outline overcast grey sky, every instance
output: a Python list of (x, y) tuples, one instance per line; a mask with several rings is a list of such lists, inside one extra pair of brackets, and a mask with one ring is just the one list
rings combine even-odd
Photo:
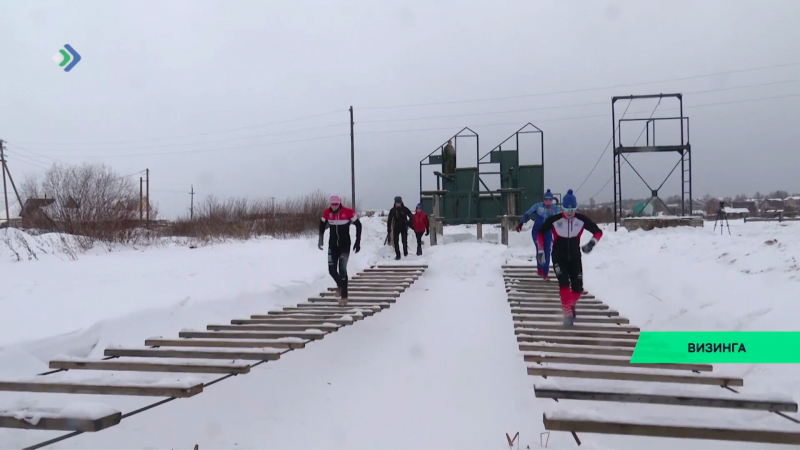
[[(0, 139), (8, 140), (8, 164), (18, 184), (27, 173), (42, 172), (51, 162), (103, 161), (123, 174), (151, 169), (151, 196), (169, 218), (187, 211), (191, 183), (199, 195), (270, 197), (284, 198), (317, 189), (350, 195), (349, 106), (356, 108), (356, 193), (364, 208), (390, 207), (393, 195), (402, 195), (410, 206), (418, 201), (419, 161), (466, 125), (479, 133), (483, 154), (530, 120), (545, 131), (546, 186), (559, 193), (579, 186), (597, 161), (611, 136), (611, 96), (683, 91), (691, 126), (695, 194), (730, 195), (780, 189), (799, 192), (800, 93), (799, 4), (796, 0), (584, 1), (439, 0), (235, 1), (4, 1), (0, 7)], [(579, 201), (612, 199), (610, 149), (578, 194)], [(633, 155), (630, 162), (656, 186), (677, 160), (677, 155)], [(50, 58), (65, 44), (71, 44), (84, 59), (67, 74)], [(646, 197), (647, 189), (627, 168), (623, 188), (626, 197)], [(778, 65), (783, 67), (610, 89), (594, 89)], [(632, 104), (627, 117), (648, 117), (656, 102), (642, 101)], [(675, 115), (674, 102), (663, 101), (655, 116)], [(679, 193), (679, 173), (675, 172), (663, 195)], [(470, 155), (464, 147), (459, 152), (459, 166), (467, 165)], [(624, 136), (635, 138), (639, 130), (623, 129)], [(583, 92), (532, 96), (575, 89)], [(371, 109), (425, 103), (436, 105)], [(494, 98), (498, 100), (454, 103), (458, 101)], [(303, 120), (286, 120), (335, 112)]]

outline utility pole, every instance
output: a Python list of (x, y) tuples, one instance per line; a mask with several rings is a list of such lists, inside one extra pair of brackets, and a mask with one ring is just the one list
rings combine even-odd
[(351, 105), (349, 109), (350, 115), (350, 126), (351, 148), (351, 187), (352, 207), (355, 212), (356, 208), (355, 180), (354, 165), (354, 129), (353, 108)]
[(191, 194), (190, 213), (190, 220), (193, 220), (193, 200), (195, 192), (193, 189), (193, 184), (191, 187), (190, 196)]
[(139, 221), (141, 222), (143, 219), (143, 179), (140, 175), (140, 190), (139, 195), (140, 193), (139, 202), (140, 207), (139, 210)]
[(146, 223), (146, 227), (149, 228), (150, 222), (150, 204), (151, 206), (149, 195), (149, 180), (150, 182), (149, 173), (149, 168), (147, 168), (146, 171), (146, 208), (147, 206), (146, 215), (147, 222)]
[(0, 161), (2, 161), (3, 179), (3, 190), (5, 205), (6, 219), (6, 226), (9, 227), (10, 225), (10, 218), (8, 200), (6, 178), (6, 172), (7, 170), (6, 165), (6, 161), (4, 153), (4, 141), (0, 140)]

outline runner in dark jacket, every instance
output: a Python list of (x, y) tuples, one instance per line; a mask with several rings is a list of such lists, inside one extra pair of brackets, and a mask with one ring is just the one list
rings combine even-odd
[(345, 305), (348, 297), (348, 284), (347, 267), (350, 251), (350, 224), (355, 225), (356, 231), (356, 239), (353, 249), (357, 254), (360, 250), (360, 242), (362, 230), (362, 224), (355, 214), (354, 210), (342, 206), (340, 198), (335, 195), (330, 197), (330, 207), (323, 211), (319, 227), (319, 237), (318, 248), (322, 251), (325, 228), (330, 228), (328, 247), (328, 261), (329, 273), (336, 283), (340, 297), (340, 304)]
[[(562, 199), (562, 213), (551, 216), (544, 221), (537, 234), (538, 247), (537, 260), (540, 264), (544, 262), (544, 238), (547, 233), (552, 233), (553, 239), (552, 256), (553, 268), (559, 283), (559, 293), (562, 305), (565, 326), (573, 326), (575, 315), (575, 306), (583, 291), (583, 280), (581, 252), (589, 253), (601, 238), (603, 234), (599, 227), (589, 218), (581, 213), (577, 213), (577, 201), (571, 189)], [(592, 233), (592, 240), (581, 248), (580, 239), (584, 229)]]
[(394, 197), (395, 205), (390, 209), (387, 221), (387, 234), (392, 234), (394, 247), (396, 254), (396, 260), (401, 259), (398, 239), (402, 239), (403, 249), (403, 255), (408, 257), (408, 237), (407, 232), (413, 220), (412, 212), (404, 205), (401, 196)]

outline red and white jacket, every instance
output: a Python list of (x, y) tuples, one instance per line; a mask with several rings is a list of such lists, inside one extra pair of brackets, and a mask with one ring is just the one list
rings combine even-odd
[(349, 253), (351, 245), (350, 232), (350, 224), (355, 225), (356, 231), (356, 242), (360, 243), (362, 229), (362, 225), (360, 221), (356, 216), (354, 210), (341, 206), (334, 212), (330, 207), (324, 210), (321, 217), (319, 228), (319, 240), (322, 245), (325, 229), (330, 227), (329, 244), (329, 248), (337, 249), (344, 253)]
[(553, 238), (552, 257), (553, 261), (562, 261), (576, 258), (581, 259), (581, 250), (580, 239), (584, 229), (592, 233), (592, 239), (597, 243), (603, 235), (602, 231), (591, 219), (584, 215), (576, 212), (572, 219), (566, 218), (563, 213), (548, 217), (541, 226), (537, 234), (537, 242), (540, 249), (544, 248), (544, 238), (545, 233), (552, 233)]

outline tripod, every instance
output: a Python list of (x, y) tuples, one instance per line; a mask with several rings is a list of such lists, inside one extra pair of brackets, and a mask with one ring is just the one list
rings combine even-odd
[(724, 233), (723, 226), (723, 220), (727, 228), (730, 236), (731, 234), (727, 214), (724, 210), (724, 202), (720, 202), (720, 207), (718, 211), (714, 226), (714, 232), (719, 221), (721, 235), (725, 234)]

